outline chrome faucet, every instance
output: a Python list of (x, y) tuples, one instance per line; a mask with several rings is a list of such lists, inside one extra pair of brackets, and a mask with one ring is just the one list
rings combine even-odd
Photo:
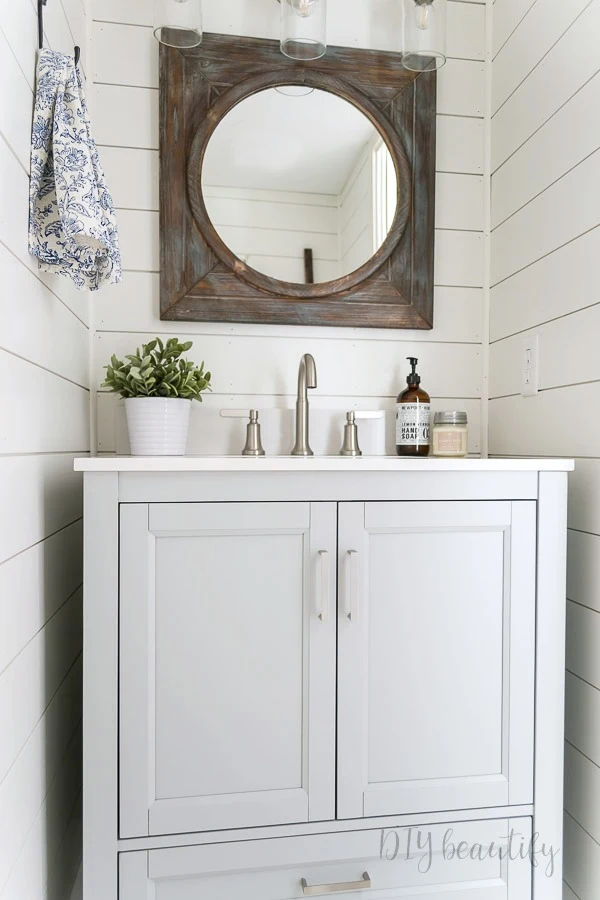
[(298, 377), (298, 393), (296, 405), (296, 435), (295, 444), (290, 455), (307, 457), (315, 455), (309, 446), (309, 407), (307, 390), (317, 388), (317, 377), (315, 361), (311, 354), (305, 354), (300, 361)]

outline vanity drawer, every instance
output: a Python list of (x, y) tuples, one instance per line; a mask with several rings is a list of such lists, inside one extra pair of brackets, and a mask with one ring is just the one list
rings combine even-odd
[[(522, 859), (518, 852), (522, 844), (527, 848), (531, 835), (531, 818), (516, 818), (371, 830), (258, 840), (126, 853), (119, 855), (120, 900), (282, 900), (339, 893), (347, 896), (410, 900), (425, 896), (434, 900), (531, 900), (531, 870), (528, 858)], [(510, 858), (507, 852), (511, 830), (514, 836)], [(498, 857), (500, 847), (504, 850), (502, 861)], [(461, 844), (461, 853), (452, 852)]]

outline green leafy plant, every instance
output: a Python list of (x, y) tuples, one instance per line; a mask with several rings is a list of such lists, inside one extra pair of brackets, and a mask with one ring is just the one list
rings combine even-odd
[(124, 362), (113, 355), (110, 363), (106, 368), (106, 379), (102, 385), (124, 398), (145, 397), (178, 398), (202, 401), (201, 392), (210, 389), (211, 372), (204, 372), (204, 362), (199, 366), (181, 357), (193, 346), (192, 342), (180, 343), (178, 338), (171, 338), (165, 344), (159, 337), (136, 349), (135, 355), (127, 355)]

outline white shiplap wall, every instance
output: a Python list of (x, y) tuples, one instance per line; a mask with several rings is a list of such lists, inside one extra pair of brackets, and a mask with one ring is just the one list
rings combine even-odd
[[(55, 276), (40, 274), (27, 249), (29, 151), (37, 43), (36, 4), (30, 0), (0, 4), (0, 464), (0, 897), (4, 900), (65, 900), (74, 878), (80, 854), (81, 589), (82, 511), (80, 478), (72, 472), (73, 456), (89, 450), (89, 299)], [(83, 0), (49, 0), (45, 18), (47, 46), (70, 53), (75, 42), (86, 48), (86, 15)]]
[[(157, 46), (151, 34), (152, 10), (148, 0), (93, 0), (94, 94), (95, 127), (111, 189), (118, 207), (125, 273), (123, 285), (102, 291), (95, 302), (94, 389), (100, 388), (103, 367), (112, 352), (127, 353), (135, 344), (156, 334), (177, 333), (195, 340), (194, 354), (208, 362), (216, 391), (206, 401), (214, 406), (288, 405), (293, 402), (299, 358), (304, 351), (313, 352), (317, 363), (321, 404), (337, 408), (393, 405), (396, 394), (405, 386), (406, 356), (418, 355), (424, 387), (434, 396), (436, 405), (467, 408), (475, 436), (472, 449), (480, 449), (480, 409), (484, 380), (482, 346), (484, 263), (484, 147), (486, 2), (450, 2), (449, 46), (451, 59), (440, 74), (439, 95), (435, 329), (430, 332), (400, 332), (372, 330), (160, 322), (158, 310), (158, 97)], [(333, 44), (397, 50), (400, 44), (400, 4), (395, 0), (368, 3), (363, 0), (329, 0), (329, 40)], [(274, 0), (204, 0), (205, 31), (278, 38), (278, 8)], [(98, 445), (101, 451), (114, 450), (114, 398), (103, 397), (99, 404)]]
[[(490, 336), (490, 453), (505, 455), (577, 456), (575, 473), (570, 482), (565, 814), (565, 897), (595, 900), (600, 894), (600, 519), (600, 431), (597, 412), (600, 400), (600, 356), (597, 345), (600, 323), (597, 262), (600, 252), (600, 0), (496, 0), (494, 7), (492, 233)], [(539, 334), (541, 392), (531, 399), (519, 396), (524, 339), (533, 332)]]

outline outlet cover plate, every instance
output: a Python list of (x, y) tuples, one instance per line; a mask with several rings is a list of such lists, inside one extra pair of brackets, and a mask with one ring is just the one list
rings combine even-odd
[(522, 361), (522, 388), (521, 392), (523, 397), (535, 396), (539, 391), (539, 334), (531, 334), (526, 337), (523, 342)]

